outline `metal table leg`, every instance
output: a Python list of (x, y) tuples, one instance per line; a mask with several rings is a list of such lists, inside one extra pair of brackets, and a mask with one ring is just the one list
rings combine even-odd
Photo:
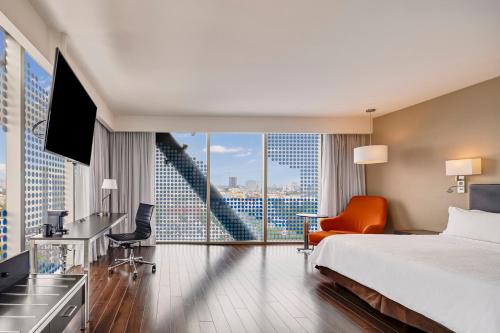
[(303, 228), (304, 238), (304, 247), (302, 248), (297, 248), (298, 253), (299, 252), (308, 253), (312, 250), (309, 247), (309, 242), (308, 238), (309, 230), (309, 222), (308, 217), (304, 217), (304, 224)]
[(89, 322), (90, 301), (89, 297), (90, 271), (90, 260), (89, 256), (90, 246), (88, 239), (84, 242), (83, 249), (84, 253), (83, 268), (84, 274), (88, 275), (87, 276), (86, 278), (85, 289), (85, 323)]
[(30, 273), (32, 274), (36, 274), (37, 252), (37, 247), (36, 243), (34, 239), (30, 239)]
[(89, 313), (88, 311), (89, 307), (87, 301), (88, 303), (88, 276), (87, 276), (85, 281), (84, 288), (84, 297), (83, 295), (84, 306), (81, 310), (80, 317), (80, 328), (81, 330), (85, 330), (88, 326), (89, 318)]

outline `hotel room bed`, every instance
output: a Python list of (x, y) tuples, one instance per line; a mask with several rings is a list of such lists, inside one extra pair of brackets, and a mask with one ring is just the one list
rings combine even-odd
[[(416, 327), (433, 332), (444, 332), (448, 330), (459, 332), (500, 332), (500, 255), (499, 228), (495, 227), (493, 237), (495, 241), (487, 241), (454, 236), (446, 234), (428, 236), (416, 235), (336, 235), (325, 238), (316, 248), (309, 259), (323, 274), (328, 275), (336, 283), (350, 290), (381, 312)], [(500, 185), (471, 185), (470, 205), (472, 209), (479, 209), (489, 212), (499, 213), (500, 207)], [(498, 221), (498, 216), (498, 215), (488, 222)], [(481, 214), (476, 211), (465, 214)]]
[[(433, 236), (399, 235), (342, 235), (325, 238), (315, 250), (311, 258), (312, 262), (326, 274), (330, 270), (373, 290), (389, 299), (454, 331), (461, 332), (500, 332), (500, 244), (441, 235)], [(394, 307), (393, 303), (381, 302), (372, 294), (372, 299), (377, 304), (371, 304), (383, 313), (387, 310), (387, 314), (426, 330), (438, 331), (439, 327), (433, 327), (422, 318)], [(353, 291), (349, 281), (330, 274), (338, 283)], [(366, 292), (361, 297), (366, 300)], [(397, 317), (398, 312), (402, 317)]]

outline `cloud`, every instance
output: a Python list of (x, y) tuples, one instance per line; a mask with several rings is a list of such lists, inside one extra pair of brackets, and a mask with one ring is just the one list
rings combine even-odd
[[(239, 147), (228, 147), (220, 145), (212, 145), (210, 148), (211, 153), (224, 154), (228, 154), (240, 153), (244, 151), (244, 149)], [(203, 150), (206, 151), (206, 149)]]
[(238, 157), (247, 157), (251, 155), (252, 154), (251, 151), (247, 151), (245, 152), (239, 153), (234, 156)]

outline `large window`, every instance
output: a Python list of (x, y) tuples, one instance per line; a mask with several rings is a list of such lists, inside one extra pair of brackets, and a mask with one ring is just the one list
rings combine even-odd
[(206, 134), (177, 133), (173, 134), (157, 134), (156, 155), (156, 236), (159, 241), (206, 241), (207, 219), (206, 190), (207, 183), (206, 178), (207, 173), (206, 152)]
[[(26, 52), (24, 58), (24, 108), (25, 124), (24, 141), (25, 177), (25, 235), (27, 240), (31, 235), (39, 233), (40, 228), (46, 219), (48, 209), (64, 209), (65, 189), (64, 183), (65, 175), (65, 162), (63, 158), (43, 151), (45, 127), (45, 123), (40, 124), (34, 131), (33, 127), (39, 122), (47, 119), (49, 96), (52, 77), (38, 65)], [(58, 253), (56, 248), (48, 248), (39, 252), (38, 272), (51, 272), (57, 270), (60, 265), (57, 259)]]
[[(156, 155), (156, 193), (157, 241), (199, 241), (203, 242), (250, 241), (262, 241), (267, 237), (267, 241), (298, 241), (303, 240), (302, 219), (295, 215), (302, 212), (315, 213), (318, 208), (318, 199), (319, 135), (315, 134), (204, 134), (157, 133)], [(268, 180), (265, 188), (264, 179)], [(267, 215), (263, 214), (267, 207)]]
[[(303, 218), (297, 216), (298, 213), (317, 213), (318, 203), (319, 135), (315, 134), (268, 134), (268, 197), (267, 201), (268, 205), (268, 240), (286, 241), (303, 239)], [(315, 230), (317, 226), (313, 223), (310, 229)]]
[(210, 176), (211, 188), (210, 197), (211, 217), (210, 240), (215, 241), (236, 241), (263, 240), (263, 207), (262, 184), (262, 134), (212, 134), (210, 149)]

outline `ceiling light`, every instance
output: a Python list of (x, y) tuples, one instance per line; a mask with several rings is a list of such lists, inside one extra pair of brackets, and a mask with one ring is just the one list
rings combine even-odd
[(365, 112), (369, 113), (370, 119), (370, 141), (368, 146), (363, 146), (354, 148), (354, 164), (371, 164), (384, 163), (388, 162), (388, 145), (372, 145), (372, 140), (373, 124), (372, 113), (376, 111), (376, 109), (369, 109)]

